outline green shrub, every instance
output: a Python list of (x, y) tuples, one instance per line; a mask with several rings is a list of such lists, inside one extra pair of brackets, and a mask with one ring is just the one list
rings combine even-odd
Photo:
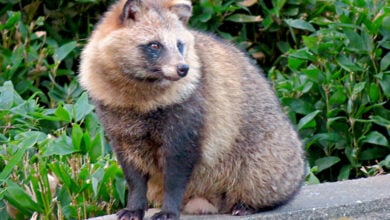
[(1, 1), (0, 8), (0, 14), (2, 22), (0, 29), (2, 33), (1, 39), (2, 43), (0, 48), (1, 52), (1, 56), (0, 60), (2, 68), (2, 73), (0, 76), (0, 83), (10, 80), (14, 83), (15, 88), (22, 97), (27, 98), (34, 94), (39, 96), (39, 102), (48, 106), (54, 106), (59, 102), (63, 101), (67, 103), (71, 103), (80, 95), (81, 91), (75, 79), (80, 51), (83, 44), (84, 44), (100, 14), (105, 10), (108, 1), (86, 1), (77, 0), (73, 1)]
[[(301, 0), (243, 1), (235, 0), (219, 1), (202, 0), (194, 2), (194, 15), (189, 24), (194, 28), (215, 33), (236, 44), (262, 66), (272, 83), (286, 111), (304, 140), (308, 161), (307, 184), (376, 175), (390, 170), (390, 69), (390, 4), (386, 1), (341, 0), (325, 1)], [(86, 96), (76, 81), (79, 54), (94, 25), (112, 1), (102, 0), (36, 1), (20, 0), (2, 0), (0, 4), (0, 160), (0, 219), (10, 219), (5, 208), (12, 206), (19, 210), (18, 220), (36, 215), (41, 219), (80, 219), (114, 212), (125, 204), (125, 184), (122, 172), (118, 166), (106, 141), (103, 130)]]
[[(49, 1), (45, 2), (35, 1), (31, 3), (27, 1), (20, 6), (10, 2), (1, 4), (0, 25), (1, 34), (0, 57), (1, 72), (0, 77), (0, 200), (0, 219), (6, 219), (10, 217), (6, 209), (16, 208), (19, 212), (13, 212), (16, 219), (24, 219), (36, 214), (40, 219), (83, 219), (112, 212), (125, 204), (125, 183), (122, 172), (110, 153), (111, 151), (107, 143), (101, 126), (85, 93), (83, 93), (75, 78), (80, 50), (85, 39), (90, 33), (92, 23), (85, 21), (91, 19), (94, 24), (97, 19), (90, 18), (93, 14), (84, 14), (88, 10), (95, 11), (97, 3), (80, 3), (76, 1), (64, 3)], [(76, 14), (73, 8), (76, 4), (80, 6)], [(58, 11), (66, 14), (65, 19)], [(81, 19), (75, 24), (76, 19)]]
[[(308, 33), (295, 38), (299, 47), (289, 49), (283, 56), (282, 62), (287, 66), (286, 70), (274, 68), (269, 72), (269, 76), (272, 80), (284, 106), (295, 123), (306, 144), (306, 149), (309, 163), (320, 180), (332, 181), (374, 175), (384, 172), (384, 168), (389, 168), (390, 150), (389, 138), (390, 132), (390, 113), (389, 109), (390, 85), (390, 7), (389, 3), (382, 1), (338, 1), (327, 3), (327, 10), (325, 14), (303, 20), (290, 19), (286, 20), (287, 25), (294, 30), (295, 36), (300, 29)], [(322, 3), (318, 2), (313, 7), (312, 13), (316, 14)]]
[[(87, 96), (85, 92), (72, 104), (59, 103), (55, 108), (42, 108), (34, 97), (24, 101), (15, 90), (11, 82), (7, 81), (0, 89), (1, 98), (0, 103), (1, 132), (0, 141), (5, 144), (0, 150), (2, 170), (0, 174), (0, 183), (3, 187), (0, 194), (3, 208), (5, 202), (21, 211), (15, 217), (22, 219), (36, 212), (42, 219), (54, 219), (62, 217), (68, 219), (83, 219), (92, 215), (102, 215), (123, 206), (125, 201), (125, 182), (121, 171), (115, 160), (107, 153), (109, 148), (106, 143), (102, 129), (93, 111), (93, 106), (89, 104)], [(1, 215), (6, 216), (3, 209)]]

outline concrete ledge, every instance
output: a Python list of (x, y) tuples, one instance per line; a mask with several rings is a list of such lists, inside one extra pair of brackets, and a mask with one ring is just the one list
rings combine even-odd
[[(230, 220), (243, 219), (247, 220), (296, 219), (361, 219), (390, 219), (390, 174), (375, 177), (331, 183), (327, 183), (316, 185), (304, 186), (294, 199), (287, 204), (270, 211), (263, 212), (253, 215), (242, 217), (235, 217), (228, 215), (214, 215), (196, 216), (182, 215), (180, 219), (187, 220), (195, 220), (199, 219), (204, 220), (208, 219), (219, 220)], [(93, 220), (116, 220), (116, 215), (111, 215), (90, 219)], [(152, 209), (146, 213), (146, 219), (149, 219), (151, 215), (158, 210)]]

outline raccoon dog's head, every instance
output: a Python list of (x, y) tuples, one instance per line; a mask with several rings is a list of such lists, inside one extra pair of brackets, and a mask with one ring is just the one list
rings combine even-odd
[(81, 56), (79, 81), (93, 99), (100, 101), (106, 105), (133, 107), (141, 111), (147, 111), (158, 107), (180, 102), (190, 96), (197, 86), (200, 79), (200, 64), (194, 48), (194, 36), (191, 31), (186, 28), (186, 24), (191, 14), (191, 2), (187, 0), (118, 0), (105, 15), (93, 33)]
[(117, 64), (121, 73), (133, 80), (139, 81), (143, 83), (165, 84), (169, 84), (169, 81), (176, 81), (188, 75), (191, 68), (189, 61), (190, 57), (189, 52), (194, 46), (192, 34), (184, 27), (191, 13), (191, 3), (185, 4), (188, 1), (177, 1), (172, 0), (168, 1), (138, 0), (127, 0), (123, 6), (122, 11), (118, 19), (123, 28), (118, 29), (114, 31), (104, 39), (102, 46), (105, 47), (103, 51), (110, 51), (112, 62)]

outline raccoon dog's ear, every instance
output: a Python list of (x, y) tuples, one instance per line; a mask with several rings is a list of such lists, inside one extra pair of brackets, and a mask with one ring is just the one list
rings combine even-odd
[(127, 0), (123, 8), (122, 14), (121, 14), (120, 18), (122, 22), (128, 19), (136, 20), (136, 14), (141, 11), (141, 0)]
[(187, 24), (190, 17), (191, 17), (192, 13), (192, 5), (190, 0), (172, 0), (170, 7), (170, 10), (178, 16), (181, 22), (182, 20), (183, 24)]

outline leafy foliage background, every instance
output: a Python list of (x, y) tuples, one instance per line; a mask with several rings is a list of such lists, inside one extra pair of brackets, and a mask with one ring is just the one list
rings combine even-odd
[[(390, 2), (378, 0), (367, 1), (361, 0), (269, 0), (265, 1), (247, 0), (199, 0), (194, 2), (194, 14), (190, 24), (193, 28), (214, 33), (244, 49), (255, 62), (262, 66), (273, 85), (286, 111), (304, 140), (308, 163), (307, 184), (377, 175), (388, 172), (390, 168), (390, 69)], [(95, 24), (112, 1), (104, 0), (76, 0), (60, 1), (38, 0), (0, 0), (0, 176), (0, 219), (23, 219), (32, 217), (42, 219), (80, 219), (114, 212), (124, 206), (126, 189), (122, 172), (117, 164), (107, 143), (101, 126), (86, 95), (80, 88), (76, 79), (80, 52)]]

